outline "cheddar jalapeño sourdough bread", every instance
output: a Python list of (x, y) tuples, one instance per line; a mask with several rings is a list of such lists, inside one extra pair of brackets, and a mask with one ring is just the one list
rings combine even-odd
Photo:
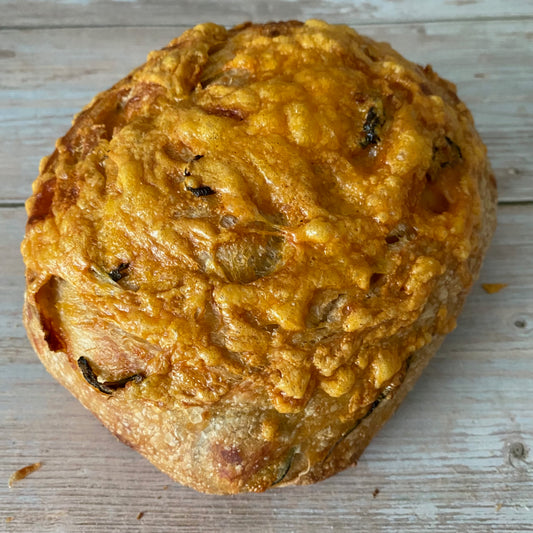
[(27, 206), (28, 220), (23, 246), (27, 283), (23, 316), (31, 340), (46, 369), (123, 441), (177, 481), (207, 493), (257, 492), (284, 485), (313, 483), (354, 464), (370, 440), (403, 399), (447, 333), (453, 329), (465, 297), (477, 275), (495, 225), (496, 185), (483, 146), (468, 109), (458, 98), (453, 84), (399, 56), (390, 46), (361, 36), (350, 28), (313, 21), (242, 25), (228, 30), (216, 24), (199, 24), (148, 57), (147, 62), (83, 108), (52, 154), (43, 160)]

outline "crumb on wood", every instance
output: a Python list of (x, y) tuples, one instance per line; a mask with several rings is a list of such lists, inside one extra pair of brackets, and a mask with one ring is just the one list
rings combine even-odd
[(508, 286), (508, 284), (506, 283), (484, 283), (483, 282), (482, 287), (485, 292), (489, 294), (494, 294), (500, 291), (504, 288)]
[(373, 492), (373, 497), (376, 498), (379, 494), (380, 493), (380, 489), (379, 488), (375, 488)]
[(9, 523), (14, 520), (14, 517), (12, 516), (7, 516), (5, 520), (7, 524), (8, 523)]
[(503, 505), (502, 503), (497, 503), (495, 506), (496, 513), (497, 511), (498, 513), (501, 509)]
[(143, 517), (145, 513), (146, 512), (143, 511), (139, 512), (136, 518), (137, 520), (141, 520)]
[(9, 488), (12, 488), (15, 483), (23, 479), (32, 473), (41, 468), (42, 464), (41, 462), (37, 462), (22, 468), (13, 473), (10, 477), (8, 483)]
[(169, 486), (167, 485), (163, 486), (163, 489), (161, 490), (167, 490)]

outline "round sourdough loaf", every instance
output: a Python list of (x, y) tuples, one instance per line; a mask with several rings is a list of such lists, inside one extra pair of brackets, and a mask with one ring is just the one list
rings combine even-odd
[(27, 206), (28, 220), (23, 249), (27, 279), (24, 318), (31, 342), (48, 371), (102, 421), (112, 432), (177, 481), (208, 493), (263, 491), (274, 486), (313, 483), (355, 463), (368, 442), (401, 401), (447, 333), (452, 330), (495, 227), (496, 186), (483, 146), (467, 107), (457, 98), (454, 85), (438, 77), (431, 69), (408, 62), (386, 44), (360, 36), (351, 28), (315, 21), (240, 25), (229, 30), (214, 24), (199, 24), (148, 57), (148, 61), (84, 108), (50, 157), (44, 159)]

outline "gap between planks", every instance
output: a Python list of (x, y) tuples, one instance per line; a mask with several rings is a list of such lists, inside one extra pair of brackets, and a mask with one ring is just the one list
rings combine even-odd
[(23, 202), (12, 202), (8, 201), (4, 202), (1, 200), (0, 201), (0, 208), (20, 208), (25, 206), (25, 203)]
[[(467, 23), (471, 22), (480, 23), (503, 22), (522, 22), (533, 21), (533, 16), (497, 16), (489, 17), (467, 17), (435, 19), (387, 19), (361, 22), (357, 20), (348, 20), (342, 23), (355, 28), (361, 28), (373, 26), (387, 25), (396, 26), (418, 24), (430, 25), (444, 23)], [(150, 27), (157, 28), (166, 28), (187, 29), (193, 27), (195, 23), (187, 24), (157, 23), (149, 22), (145, 24), (99, 24), (95, 23), (87, 24), (76, 24), (56, 25), (52, 24), (44, 25), (0, 25), (0, 31), (18, 30), (19, 31), (47, 30), (92, 29), (130, 29)], [(234, 24), (221, 24), (227, 28), (231, 28)], [(198, 19), (198, 24), (205, 22)]]

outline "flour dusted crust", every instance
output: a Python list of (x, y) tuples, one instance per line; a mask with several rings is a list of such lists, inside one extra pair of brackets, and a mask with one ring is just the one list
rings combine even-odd
[(22, 247), (27, 277), (24, 318), (30, 339), (48, 371), (120, 438), (177, 481), (208, 493), (258, 492), (281, 485), (313, 483), (355, 463), (370, 439), (401, 401), (454, 323), (478, 270), (495, 226), (496, 186), (483, 146), (466, 106), (456, 97), (455, 87), (431, 71), (406, 61), (386, 44), (373, 42), (347, 27), (315, 21), (244, 25), (228, 30), (213, 24), (200, 24), (149, 56), (147, 63), (97, 97), (74, 119), (73, 126), (43, 163), (27, 204), (28, 224)]

